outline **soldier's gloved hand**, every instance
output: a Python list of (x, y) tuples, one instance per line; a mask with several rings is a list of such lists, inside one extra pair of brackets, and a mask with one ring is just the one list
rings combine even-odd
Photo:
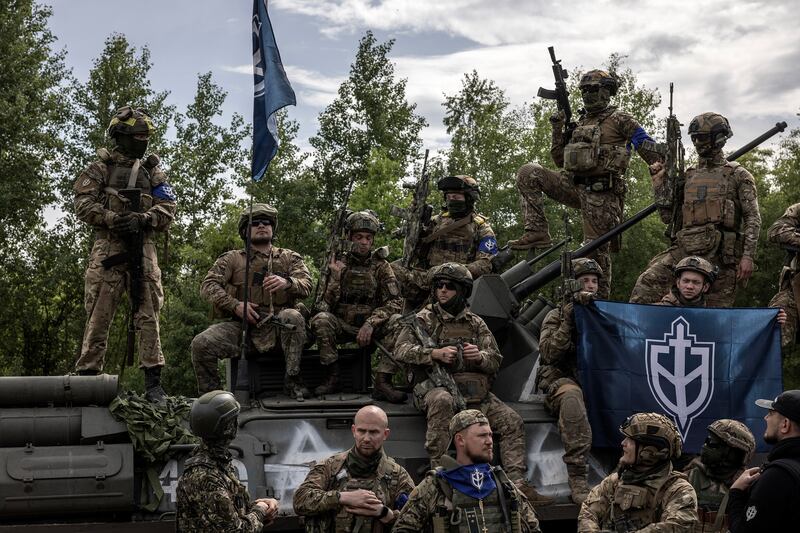
[(580, 291), (573, 294), (573, 299), (582, 305), (589, 305), (596, 297), (596, 293), (587, 291)]
[(550, 123), (554, 126), (564, 123), (566, 120), (565, 114), (562, 110), (558, 110), (556, 113), (552, 114), (549, 118)]
[(118, 215), (113, 219), (111, 229), (119, 234), (126, 235), (134, 233), (139, 229), (139, 222), (134, 213), (126, 213), (124, 214)]

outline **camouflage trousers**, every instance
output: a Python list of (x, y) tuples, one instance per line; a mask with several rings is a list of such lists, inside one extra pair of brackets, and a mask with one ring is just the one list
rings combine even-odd
[[(512, 481), (523, 480), (527, 469), (524, 424), (520, 415), (491, 393), (480, 405), (471, 405), (467, 407), (478, 409), (485, 414), (495, 435), (499, 437), (500, 460), (504, 469)], [(424, 400), (427, 424), (425, 448), (434, 463), (446, 453), (450, 442), (449, 431), (449, 424), (456, 411), (453, 397), (445, 388), (432, 388), (425, 396)]]
[[(328, 365), (338, 360), (338, 353), (337, 344), (349, 342), (355, 342), (358, 328), (350, 325), (340, 318), (333, 314), (328, 312), (319, 312), (311, 318), (309, 325), (312, 332), (316, 339), (317, 345), (320, 351), (320, 362), (324, 365)], [(373, 341), (378, 341), (385, 346), (381, 334), (380, 330), (373, 330)]]
[[(200, 394), (222, 388), (218, 370), (218, 360), (228, 358), (234, 359), (240, 357), (241, 321), (229, 321), (214, 324), (193, 338), (191, 345), (192, 360)], [(300, 361), (303, 347), (306, 339), (305, 322), (300, 312), (294, 309), (283, 309), (275, 315), (282, 322), (295, 325), (297, 330), (291, 331), (268, 324), (251, 332), (251, 341), (257, 352), (265, 353), (273, 349), (279, 343), (286, 362), (286, 373), (292, 376), (298, 375), (300, 371)]]
[(407, 268), (402, 265), (402, 261), (399, 259), (390, 263), (396, 278), (405, 302), (403, 313), (407, 313), (420, 307), (430, 297), (430, 285), (428, 281), (428, 275), (426, 270), (419, 268)]
[[(601, 192), (587, 191), (585, 187), (574, 185), (566, 173), (549, 170), (536, 163), (529, 163), (522, 166), (517, 172), (516, 181), (520, 196), (525, 230), (529, 232), (547, 232), (549, 227), (545, 214), (542, 193), (565, 206), (580, 209), (582, 218), (583, 240), (587, 242), (605, 233), (621, 222), (625, 191), (624, 184), (620, 179), (616, 181), (612, 190)], [(596, 261), (603, 270), (604, 276), (600, 279), (598, 294), (601, 298), (609, 298), (612, 277), (610, 253), (612, 248), (610, 243), (599, 248), (588, 256)], [(618, 241), (614, 241), (614, 251), (618, 250)]]
[(781, 286), (781, 290), (770, 300), (769, 307), (779, 307), (783, 308), (787, 315), (787, 320), (781, 329), (782, 347), (785, 349), (791, 346), (795, 341), (797, 333), (800, 317), (792, 284), (800, 284), (800, 274), (795, 274), (792, 280), (787, 279)]
[(559, 431), (565, 452), (563, 456), (564, 463), (569, 467), (578, 467), (585, 469), (587, 462), (587, 456), (591, 448), (592, 434), (581, 388), (576, 382), (568, 378), (561, 378), (552, 383), (548, 388), (545, 403), (546, 407), (558, 418)]
[[(119, 265), (107, 270), (102, 266), (101, 261), (106, 258), (109, 247), (108, 240), (98, 239), (94, 245), (85, 276), (84, 302), (87, 316), (80, 357), (76, 363), (75, 371), (92, 370), (103, 371), (109, 329), (122, 296), (128, 289), (127, 265)], [(159, 332), (159, 313), (164, 301), (160, 272), (157, 262), (154, 243), (145, 243), (143, 249), (143, 278), (141, 286), (141, 300), (138, 311), (133, 315), (138, 340), (139, 367), (144, 368), (163, 366), (165, 362), (161, 348)]]
[[(638, 303), (653, 304), (659, 302), (670, 290), (675, 281), (673, 270), (677, 263), (689, 255), (676, 245), (655, 256), (650, 262), (646, 270), (639, 276), (631, 294), (630, 303)], [(719, 267), (719, 273), (706, 298), (707, 307), (717, 307), (728, 308), (733, 306), (737, 287), (736, 270), (736, 264), (724, 266), (716, 254), (701, 256)]]

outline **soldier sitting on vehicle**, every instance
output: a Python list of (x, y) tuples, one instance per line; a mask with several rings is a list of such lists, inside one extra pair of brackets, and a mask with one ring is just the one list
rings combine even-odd
[[(347, 217), (345, 226), (352, 246), (350, 251), (345, 253), (342, 260), (335, 259), (331, 261), (323, 298), (325, 310), (318, 312), (310, 321), (310, 327), (319, 348), (321, 363), (328, 369), (326, 381), (314, 389), (317, 396), (340, 391), (337, 342), (355, 341), (362, 347), (369, 346), (374, 340), (379, 340), (385, 324), (392, 314), (400, 312), (402, 305), (399, 287), (393, 271), (386, 259), (389, 251), (385, 248), (372, 251), (375, 235), (380, 227), (380, 222), (372, 210), (353, 213)], [(402, 402), (407, 395), (391, 388), (391, 374), (377, 373), (374, 390), (384, 399)]]
[(254, 204), (252, 210), (252, 222), (248, 227), (249, 215), (248, 210), (242, 211), (238, 223), (239, 235), (245, 242), (249, 231), (252, 248), (250, 267), (250, 281), (247, 311), (244, 305), (244, 293), (246, 262), (246, 250), (230, 250), (218, 258), (202, 283), (200, 291), (203, 297), (212, 303), (218, 316), (229, 316), (232, 320), (213, 324), (194, 338), (191, 345), (192, 357), (200, 393), (221, 388), (217, 364), (221, 358), (237, 358), (240, 353), (241, 321), (246, 312), (252, 345), (260, 353), (267, 353), (279, 343), (286, 362), (285, 391), (290, 396), (300, 398), (311, 395), (304, 386), (300, 374), (300, 357), (306, 339), (305, 320), (298, 308), (298, 301), (310, 294), (311, 288), (310, 274), (300, 255), (290, 250), (273, 246), (274, 233), (277, 227), (277, 210), (268, 204)]
[(703, 258), (695, 256), (689, 256), (679, 261), (674, 270), (675, 284), (659, 303), (659, 305), (689, 307), (707, 307), (706, 295), (712, 287), (719, 269)]
[(702, 448), (700, 457), (694, 459), (684, 470), (697, 495), (699, 520), (694, 529), (694, 533), (717, 532), (728, 530), (725, 517), (729, 491), (732, 484), (742, 473), (753, 456), (756, 444), (754, 436), (743, 423), (729, 419), (720, 419), (708, 426), (708, 435)]
[(502, 359), (493, 335), (481, 318), (469, 311), (467, 301), (472, 289), (472, 276), (466, 266), (456, 263), (445, 263), (431, 269), (431, 302), (415, 315), (403, 320), (403, 328), (398, 337), (395, 354), (398, 360), (415, 368), (414, 402), (416, 407), (426, 413), (428, 423), (425, 446), (431, 458), (432, 465), (437, 466), (447, 451), (449, 442), (448, 425), (454, 414), (471, 406), (483, 412), (501, 436), (500, 449), (501, 461), (509, 476), (534, 504), (551, 504), (553, 499), (540, 495), (525, 479), (526, 459), (524, 423), (520, 415), (491, 393), (491, 386)]
[(336, 454), (323, 461), (317, 463), (294, 493), (293, 504), (296, 515), (305, 517), (306, 531), (316, 533), (349, 533), (353, 532), (374, 533), (389, 531), (408, 495), (414, 489), (414, 483), (408, 473), (384, 452), (383, 444), (390, 434), (386, 412), (376, 406), (365, 406), (356, 413), (351, 429), (355, 444), (350, 450)]
[(392, 531), (396, 533), (418, 533), (423, 532), (443, 533), (453, 531), (496, 533), (540, 533), (539, 522), (529, 501), (510, 480), (501, 467), (491, 467), (493, 456), (493, 434), (487, 418), (481, 411), (470, 409), (458, 413), (449, 422), (448, 431), (456, 450), (455, 460), (447, 456), (443, 457), (443, 465), (433, 471), (413, 490)]

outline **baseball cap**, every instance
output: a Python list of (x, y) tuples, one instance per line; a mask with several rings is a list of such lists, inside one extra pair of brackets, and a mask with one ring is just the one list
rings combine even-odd
[(484, 424), (490, 424), (487, 418), (481, 411), (474, 409), (468, 409), (459, 412), (452, 418), (449, 424), (449, 433), (451, 440), (455, 435), (455, 434), (472, 425), (477, 423)]
[(800, 424), (800, 390), (789, 390), (783, 392), (773, 400), (759, 399), (755, 402), (757, 406), (767, 409), (775, 410), (782, 415), (796, 423)]

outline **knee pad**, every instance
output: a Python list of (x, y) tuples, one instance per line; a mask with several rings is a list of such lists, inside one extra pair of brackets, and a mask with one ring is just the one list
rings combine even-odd
[(577, 390), (569, 390), (564, 396), (561, 401), (560, 416), (566, 421), (572, 423), (577, 423), (586, 420), (587, 416), (585, 406), (581, 392)]

